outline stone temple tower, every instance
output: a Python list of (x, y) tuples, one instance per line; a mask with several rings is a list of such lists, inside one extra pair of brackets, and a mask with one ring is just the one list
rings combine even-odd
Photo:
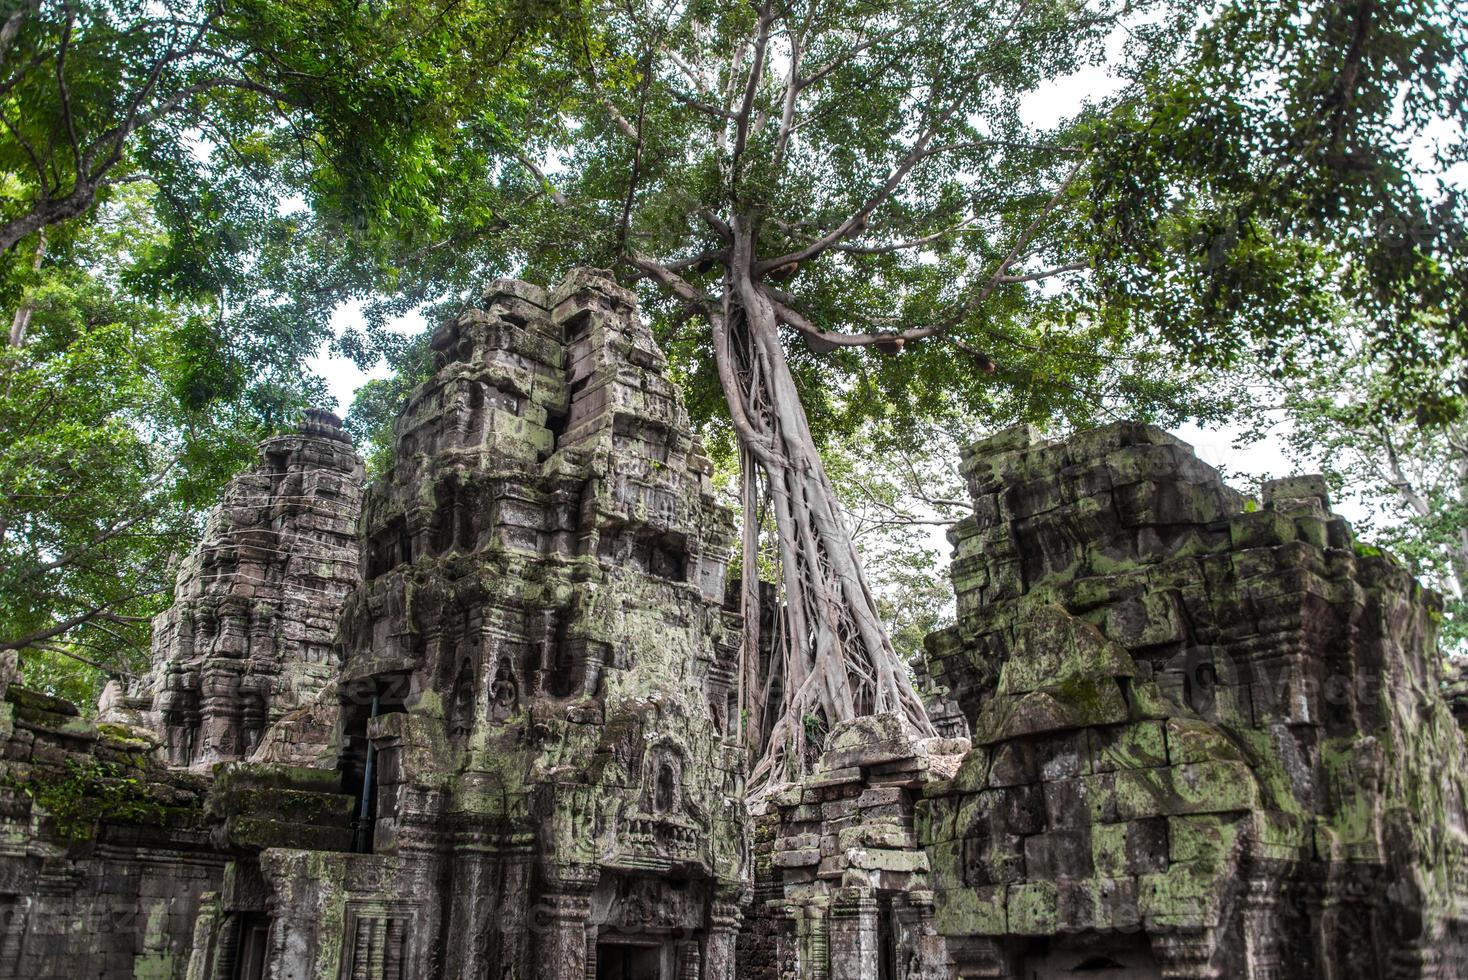
[(258, 465), (233, 478), (211, 516), (199, 545), (180, 563), (174, 605), (156, 617), (153, 626), (152, 704), (171, 765), (196, 766), (248, 758), (269, 725), (317, 696), (335, 680), (338, 666), (332, 644), (343, 599), (360, 582), (357, 525), (361, 508), (363, 465), (336, 415), (309, 409), (298, 431), (263, 441)]
[[(478, 307), (443, 325), (431, 339), (438, 370), (414, 392), (395, 428), (394, 466), (366, 494), (362, 527), (365, 580), (345, 604), (339, 628), (341, 795), (251, 822), (231, 839), (242, 851), (235, 876), (259, 885), (222, 914), (270, 915), (268, 949), (229, 954), (269, 964), (266, 976), (514, 978), (732, 978), (743, 863), (742, 771), (733, 680), (739, 623), (723, 605), (733, 517), (713, 496), (704, 457), (633, 296), (600, 273), (580, 269), (550, 293), (522, 282), (495, 282)], [(344, 808), (350, 797), (351, 834), (335, 836), (319, 826)], [(260, 826), (290, 827), (292, 821), (318, 826), (261, 839)], [(247, 766), (236, 783), (276, 778)], [(300, 771), (281, 768), (280, 780), (300, 782)]]

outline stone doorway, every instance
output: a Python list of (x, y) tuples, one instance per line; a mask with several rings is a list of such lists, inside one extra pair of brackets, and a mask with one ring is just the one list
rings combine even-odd
[(1024, 957), (1018, 976), (1026, 980), (1162, 980), (1162, 975), (1145, 940), (1138, 937), (1103, 937), (1091, 935), (1034, 948)]
[(269, 918), (262, 913), (247, 912), (241, 914), (239, 924), (238, 952), (233, 973), (234, 980), (262, 980), (265, 974), (266, 961), (268, 956)]
[(596, 953), (596, 980), (671, 980), (671, 971), (665, 971), (666, 945), (651, 941), (639, 943), (633, 939), (614, 942), (604, 941), (598, 943)]

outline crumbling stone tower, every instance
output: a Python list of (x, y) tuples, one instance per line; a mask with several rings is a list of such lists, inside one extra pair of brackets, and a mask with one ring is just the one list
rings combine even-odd
[[(743, 865), (742, 768), (733, 709), (738, 617), (723, 608), (733, 518), (712, 496), (709, 469), (632, 294), (599, 273), (582, 270), (549, 293), (522, 282), (495, 282), (476, 308), (443, 325), (432, 338), (437, 372), (414, 393), (395, 428), (394, 466), (367, 493), (363, 522), (366, 581), (345, 603), (339, 635), (341, 795), (291, 769), (243, 766), (217, 799), (254, 815), (233, 821), (237, 877), (259, 885), (221, 896), (219, 934), (269, 912), (268, 948), (227, 950), (210, 968), (264, 961), (271, 976), (513, 978), (731, 978)], [(290, 787), (300, 806), (257, 792), (268, 785)], [(337, 819), (350, 798), (351, 828)]]
[(180, 563), (173, 606), (156, 617), (153, 626), (153, 666), (148, 685), (170, 765), (199, 766), (246, 758), (255, 750), (268, 726), (310, 701), (334, 682), (339, 664), (333, 646), (337, 619), (344, 598), (359, 583), (357, 526), (361, 505), (364, 469), (336, 415), (309, 409), (297, 432), (269, 439), (259, 445), (260, 463), (231, 480), (197, 547)]
[(1464, 741), (1441, 694), (1435, 597), (1388, 555), (1358, 547), (1346, 522), (1331, 512), (1323, 480), (1305, 476), (1266, 484), (1260, 502), (1248, 504), (1177, 439), (1152, 427), (1122, 423), (1051, 443), (1020, 427), (971, 446), (962, 462), (976, 512), (954, 530), (958, 624), (929, 639), (930, 662), (973, 721), (973, 749), (952, 781), (930, 787), (916, 810), (916, 829), (931, 862), (939, 925), (958, 975), (1049, 977), (1084, 968), (1093, 976), (1207, 978), (1360, 977), (1439, 978), (1468, 976), (1468, 831)]

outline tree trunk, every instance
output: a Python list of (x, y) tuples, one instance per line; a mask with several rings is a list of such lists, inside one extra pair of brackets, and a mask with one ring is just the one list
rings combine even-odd
[[(774, 511), (788, 635), (783, 657), (783, 705), (769, 730), (768, 742), (750, 777), (752, 787), (778, 785), (807, 771), (822, 747), (825, 733), (836, 724), (868, 713), (889, 712), (904, 716), (921, 736), (934, 734), (926, 712), (882, 624), (852, 540), (818, 454), (781, 343), (774, 308), (752, 280), (748, 235), (736, 228), (736, 244), (726, 283), (723, 315), (714, 319), (715, 351), (719, 374), (747, 458), (757, 461)], [(751, 596), (750, 576), (758, 575), (746, 546), (745, 597)], [(746, 600), (746, 629), (757, 628), (758, 617)], [(746, 491), (746, 524), (755, 519)]]
[[(28, 296), (22, 302), (14, 315), (9, 334), (9, 345), (13, 348), (22, 347), (34, 312), (34, 300)], [(32, 262), (32, 273), (39, 272), (47, 250), (46, 230), (43, 226), (38, 232), (39, 236), (35, 255)], [(3, 539), (3, 531), (0, 531), (0, 539)]]

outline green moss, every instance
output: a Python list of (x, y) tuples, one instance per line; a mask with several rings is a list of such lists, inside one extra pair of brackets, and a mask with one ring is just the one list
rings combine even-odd
[(124, 823), (163, 825), (167, 818), (166, 808), (150, 796), (140, 769), (115, 763), (102, 763), (92, 759), (68, 761), (65, 775), (47, 773), (44, 777), (20, 780), (8, 776), (8, 782), (25, 793), (51, 816), (58, 834), (67, 839), (83, 839), (89, 836), (98, 820), (105, 817), (112, 821)]
[(155, 743), (140, 735), (129, 726), (111, 723), (99, 723), (96, 727), (99, 738), (107, 742), (112, 747), (124, 750), (145, 752), (150, 751), (154, 748)]

